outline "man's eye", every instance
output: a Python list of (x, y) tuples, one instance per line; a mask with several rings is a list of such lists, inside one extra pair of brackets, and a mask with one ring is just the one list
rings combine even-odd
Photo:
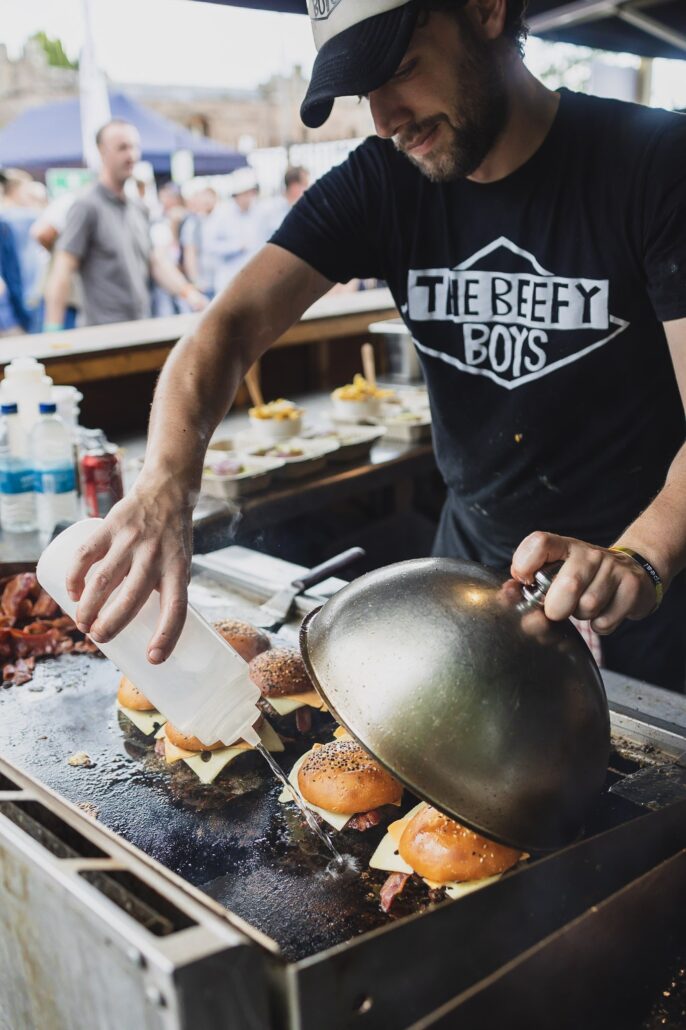
[(414, 70), (417, 64), (417, 58), (409, 61), (398, 69), (394, 75), (393, 80), (405, 78)]

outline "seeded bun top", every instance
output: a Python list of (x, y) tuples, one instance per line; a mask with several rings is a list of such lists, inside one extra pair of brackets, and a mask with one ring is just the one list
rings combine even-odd
[(399, 803), (403, 787), (355, 741), (344, 739), (333, 741), (321, 746), (317, 746), (310, 752), (298, 771), (298, 786), (305, 800), (331, 812), (352, 815), (372, 810), (386, 804)]
[(119, 683), (117, 698), (119, 704), (126, 708), (137, 711), (152, 711), (156, 710), (156, 706), (150, 702), (134, 684), (124, 676), (122, 676)]
[(265, 698), (283, 696), (311, 691), (315, 688), (308, 676), (302, 656), (292, 648), (273, 648), (259, 655), (250, 662), (249, 671), (250, 676)]
[(267, 651), (271, 645), (269, 637), (259, 629), (246, 622), (235, 619), (226, 619), (214, 623), (214, 627), (224, 638), (229, 644), (245, 661), (249, 662), (261, 653)]
[(427, 879), (441, 883), (484, 879), (505, 872), (521, 858), (521, 852), (497, 843), (475, 833), (426, 804), (406, 825), (399, 841), (399, 854), (415, 872)]

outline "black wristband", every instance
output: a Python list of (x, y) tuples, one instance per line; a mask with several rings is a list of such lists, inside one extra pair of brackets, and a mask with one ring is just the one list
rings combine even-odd
[(659, 606), (663, 598), (664, 590), (663, 583), (661, 578), (654, 566), (644, 557), (633, 549), (623, 546), (614, 546), (609, 548), (610, 551), (626, 554), (631, 558), (644, 570), (651, 580), (655, 590), (656, 600), (655, 611)]

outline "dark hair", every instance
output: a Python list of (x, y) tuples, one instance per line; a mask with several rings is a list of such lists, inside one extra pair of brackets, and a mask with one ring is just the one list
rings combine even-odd
[[(512, 42), (521, 56), (523, 56), (524, 46), (528, 31), (528, 27), (525, 20), (525, 14), (529, 0), (507, 0), (507, 10), (503, 34), (505, 38)], [(457, 14), (463, 10), (467, 0), (420, 0), (420, 19), (423, 12), (438, 11)]]
[(302, 166), (289, 166), (286, 171), (284, 177), (284, 184), (286, 191), (293, 185), (302, 183), (308, 176), (307, 170)]
[(134, 127), (130, 121), (122, 118), (114, 117), (100, 127), (96, 134), (95, 141), (97, 146), (101, 145), (104, 134), (109, 127), (115, 125), (120, 125)]

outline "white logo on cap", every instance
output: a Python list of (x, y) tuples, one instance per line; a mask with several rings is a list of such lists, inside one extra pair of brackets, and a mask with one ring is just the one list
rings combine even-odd
[(308, 0), (309, 11), (311, 19), (316, 20), (320, 20), (327, 19), (335, 8), (337, 7), (341, 0)]

